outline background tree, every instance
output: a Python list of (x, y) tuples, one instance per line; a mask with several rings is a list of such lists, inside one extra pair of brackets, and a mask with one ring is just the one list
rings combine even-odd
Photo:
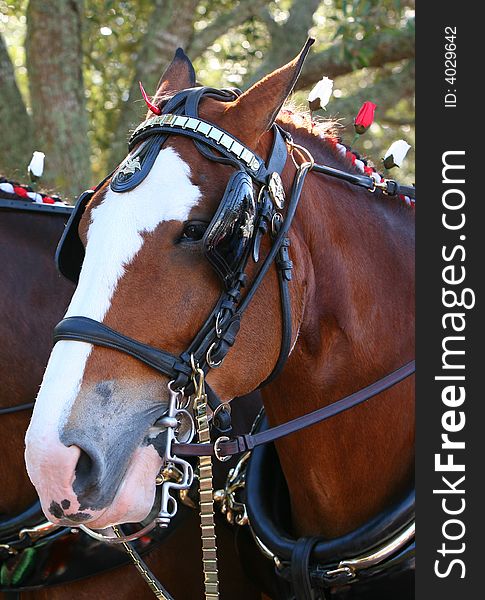
[(45, 177), (47, 181), (52, 181), (62, 190), (66, 190), (70, 193), (86, 189), (91, 181), (90, 158), (90, 149), (87, 137), (88, 127), (82, 67), (83, 60), (82, 43), (83, 0), (30, 0), (27, 11), (27, 28), (25, 41), (26, 61), (28, 66), (31, 107), (35, 142), (47, 156)]
[[(371, 156), (378, 165), (389, 143), (400, 137), (414, 145), (414, 0), (172, 0), (0, 0), (0, 124), (3, 134), (3, 143), (0, 148), (0, 172), (23, 179), (32, 149), (44, 150), (48, 169), (44, 184), (71, 198), (84, 188), (87, 180), (93, 184), (124, 157), (128, 134), (144, 115), (146, 109), (138, 91), (138, 80), (142, 80), (149, 94), (154, 92), (160, 75), (178, 46), (183, 46), (194, 62), (200, 82), (208, 85), (245, 87), (297, 54), (309, 31), (317, 40), (297, 86), (294, 101), (306, 109), (306, 96), (312, 85), (324, 75), (335, 79), (334, 94), (323, 117), (337, 117), (342, 126), (341, 135), (348, 144), (353, 138), (352, 120), (364, 99), (377, 103), (376, 122), (369, 132), (358, 141), (357, 150)], [(411, 153), (400, 172), (392, 175), (413, 182), (413, 157)]]

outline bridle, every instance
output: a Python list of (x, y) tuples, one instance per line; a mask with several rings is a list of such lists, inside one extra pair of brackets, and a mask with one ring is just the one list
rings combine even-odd
[[(205, 322), (187, 349), (178, 356), (140, 343), (90, 319), (83, 317), (70, 317), (60, 322), (54, 333), (54, 340), (73, 340), (86, 341), (122, 351), (136, 358), (174, 381), (174, 389), (189, 388), (193, 371), (191, 357), (205, 373), (219, 366), (234, 343), (239, 330), (241, 318), (267, 272), (278, 254), (283, 318), (283, 336), (279, 358), (270, 379), (274, 378), (285, 361), (290, 348), (291, 326), (289, 310), (288, 282), (291, 277), (291, 263), (288, 258), (289, 241), (287, 235), (298, 201), (304, 177), (311, 166), (310, 162), (302, 162), (294, 184), (297, 189), (288, 203), (285, 218), (274, 202), (276, 198), (280, 208), (284, 207), (284, 194), (280, 178), (287, 156), (286, 140), (290, 138), (277, 126), (273, 126), (274, 140), (268, 165), (234, 137), (221, 129), (197, 117), (199, 103), (202, 97), (216, 98), (223, 101), (234, 100), (238, 95), (231, 91), (221, 91), (208, 88), (191, 88), (176, 95), (167, 103), (161, 116), (148, 119), (136, 129), (130, 140), (130, 154), (114, 175), (110, 185), (114, 191), (121, 192), (130, 190), (141, 182), (148, 173), (168, 135), (180, 135), (191, 138), (200, 152), (208, 159), (231, 165), (237, 169), (236, 176), (250, 181), (260, 188), (255, 213), (248, 225), (250, 233), (246, 247), (237, 268), (224, 275), (216, 268), (224, 283), (224, 289)], [(76, 279), (69, 259), (64, 256), (71, 251), (64, 244), (72, 238), (73, 228), (79, 221), (89, 198), (84, 197), (78, 210), (73, 214), (60, 243), (57, 258), (60, 270), (72, 279)], [(251, 252), (256, 259), (261, 238), (270, 228), (274, 237), (272, 247), (243, 297), (242, 290), (247, 285), (245, 270)], [(127, 164), (131, 166), (134, 162), (141, 167), (133, 173), (123, 171)]]
[[(289, 287), (293, 265), (288, 252), (290, 243), (288, 233), (296, 211), (306, 176), (310, 170), (335, 177), (374, 192), (377, 187), (390, 196), (404, 193), (414, 198), (414, 190), (389, 179), (377, 184), (374, 178), (345, 172), (325, 165), (316, 165), (309, 152), (294, 142), (289, 134), (276, 124), (272, 126), (273, 142), (268, 161), (264, 161), (231, 134), (198, 117), (199, 102), (205, 97), (227, 102), (237, 98), (238, 91), (200, 87), (183, 90), (167, 101), (160, 116), (151, 117), (136, 128), (129, 142), (130, 153), (120, 167), (94, 190), (81, 196), (62, 236), (56, 256), (60, 271), (75, 282), (79, 276), (84, 250), (76, 230), (89, 199), (110, 179), (111, 190), (121, 193), (131, 190), (145, 179), (169, 135), (178, 135), (191, 139), (199, 152), (209, 160), (233, 166), (236, 170), (227, 187), (215, 222), (211, 222), (204, 238), (207, 257), (223, 281), (223, 290), (206, 320), (186, 350), (178, 356), (133, 339), (95, 320), (79, 316), (66, 317), (54, 329), (54, 343), (61, 340), (80, 341), (117, 350), (135, 358), (170, 379), (168, 412), (156, 424), (168, 432), (165, 460), (178, 466), (183, 476), (176, 486), (170, 479), (162, 482), (162, 507), (158, 518), (136, 535), (141, 535), (156, 525), (167, 526), (176, 509), (176, 502), (169, 492), (172, 488), (184, 489), (192, 484), (192, 466), (180, 456), (199, 456), (199, 470), (209, 473), (211, 455), (221, 460), (277, 439), (329, 418), (373, 397), (415, 372), (414, 360), (371, 385), (335, 403), (274, 428), (259, 433), (240, 436), (235, 440), (222, 435), (212, 444), (210, 440), (205, 377), (209, 370), (220, 366), (236, 339), (242, 316), (271, 266), (275, 263), (279, 281), (282, 321), (282, 337), (279, 356), (271, 374), (261, 385), (265, 385), (275, 378), (283, 367), (289, 354), (291, 342), (291, 317)], [(177, 439), (178, 418), (187, 404), (186, 397), (195, 397), (194, 419), (198, 422), (199, 443)], [(218, 250), (216, 240), (211, 247), (211, 228), (222, 224), (222, 240), (231, 235), (239, 235), (236, 260), (226, 261)], [(246, 270), (249, 260), (259, 261), (259, 249), (262, 237), (269, 232), (272, 244), (249, 285)], [(296, 171), (287, 199), (280, 178), (288, 156), (292, 157)], [(226, 202), (232, 202), (233, 189), (240, 191), (231, 214), (239, 225), (235, 234), (225, 211)], [(84, 530), (100, 539), (125, 543), (130, 540), (114, 530), (118, 539), (109, 539), (83, 526)], [(207, 474), (204, 492), (212, 489), (212, 478)], [(210, 594), (206, 585), (206, 598), (218, 598), (216, 586)], [(211, 408), (216, 411), (221, 403), (213, 397)], [(203, 563), (215, 561), (215, 535), (212, 558)], [(246, 220), (241, 224), (236, 220), (244, 215)], [(253, 193), (253, 187), (258, 190), (256, 202)], [(209, 511), (203, 514), (209, 520)]]
[[(190, 391), (193, 371), (193, 360), (206, 374), (210, 369), (219, 367), (235, 341), (240, 326), (241, 318), (274, 261), (279, 275), (283, 331), (279, 357), (272, 372), (261, 387), (274, 379), (286, 361), (291, 343), (291, 320), (288, 284), (291, 279), (292, 264), (288, 253), (289, 243), (288, 232), (297, 208), (306, 175), (310, 170), (334, 176), (374, 192), (377, 185), (391, 195), (403, 193), (403, 187), (391, 180), (379, 184), (371, 177), (348, 173), (323, 165), (316, 165), (306, 149), (294, 143), (290, 135), (275, 124), (272, 128), (273, 143), (267, 164), (232, 135), (220, 128), (198, 117), (198, 106), (203, 96), (223, 101), (235, 100), (238, 92), (201, 87), (183, 90), (168, 101), (162, 115), (149, 118), (136, 128), (129, 142), (130, 153), (111, 178), (111, 188), (120, 193), (133, 189), (146, 177), (164, 143), (171, 134), (191, 138), (199, 152), (208, 159), (233, 166), (260, 188), (255, 213), (252, 219), (250, 241), (237, 268), (225, 276), (216, 268), (226, 286), (205, 322), (187, 349), (178, 356), (161, 349), (143, 344), (89, 318), (73, 316), (62, 320), (54, 330), (54, 342), (61, 340), (82, 341), (118, 350), (134, 357), (174, 381), (174, 389)], [(105, 180), (96, 189), (81, 197), (61, 239), (56, 256), (60, 271), (75, 282), (78, 278), (83, 255), (82, 242), (77, 238), (75, 252), (71, 246), (79, 222), (90, 198), (104, 184)], [(287, 203), (280, 177), (288, 156), (287, 144), (293, 157), (297, 148), (307, 159), (296, 165), (296, 172)], [(255, 261), (259, 260), (259, 245), (264, 234), (269, 231), (272, 237), (272, 246), (248, 288), (245, 271), (251, 252)], [(141, 165), (137, 170), (125, 169), (132, 164)], [(406, 188), (405, 192), (414, 197), (414, 188)], [(74, 267), (71, 256), (74, 252)]]

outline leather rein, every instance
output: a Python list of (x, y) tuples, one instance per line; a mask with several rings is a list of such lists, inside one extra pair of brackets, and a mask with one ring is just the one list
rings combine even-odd
[(189, 456), (214, 455), (220, 460), (227, 460), (233, 455), (248, 451), (265, 444), (271, 443), (281, 438), (326, 420), (358, 405), (387, 390), (411, 375), (415, 372), (415, 360), (412, 360), (384, 377), (350, 395), (331, 404), (291, 420), (258, 433), (242, 435), (232, 440), (223, 440), (204, 445), (187, 443), (175, 443), (173, 447), (176, 454)]

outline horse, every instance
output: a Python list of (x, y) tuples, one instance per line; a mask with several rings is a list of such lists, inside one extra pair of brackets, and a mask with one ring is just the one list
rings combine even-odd
[[(311, 43), (293, 60), (240, 94), (232, 90), (197, 89), (193, 65), (180, 49), (162, 77), (145, 122), (135, 130), (127, 160), (81, 203), (65, 243), (78, 261), (59, 256), (65, 270), (80, 281), (64, 319), (56, 328), (56, 338), (26, 437), (26, 465), (47, 517), (55, 523), (99, 529), (145, 518), (150, 511), (165, 451), (148, 432), (166, 413), (174, 394), (193, 393), (202, 398), (203, 377), (223, 402), (261, 388), (269, 427), (281, 426), (312, 410), (330, 409), (336, 401), (372, 384), (412, 359), (414, 350), (414, 210), (396, 194), (399, 185), (367, 174), (367, 167), (339, 142), (331, 125), (317, 126), (284, 108)], [(340, 540), (371, 522), (406, 493), (413, 481), (414, 392), (412, 378), (394, 378), (369, 401), (334, 417), (276, 440), (275, 446), (288, 491), (289, 530), (300, 540), (302, 592), (294, 578), (293, 595), (309, 598), (308, 565), (315, 539)], [(235, 440), (218, 439), (210, 451), (219, 458), (250, 446), (244, 436)], [(344, 566), (325, 573), (338, 579), (346, 593), (351, 586), (355, 567)], [(175, 443), (172, 452), (194, 450), (194, 444)], [(266, 548), (278, 568), (285, 566)], [(256, 530), (258, 513), (249, 517)], [(273, 500), (280, 488), (269, 488)]]
[[(4, 189), (0, 187), (0, 252), (2, 267), (0, 274), (1, 304), (0, 335), (0, 428), (2, 456), (0, 467), (0, 566), (9, 564), (9, 555), (3, 556), (4, 542), (19, 539), (19, 532), (24, 528), (31, 529), (46, 520), (38, 520), (37, 495), (24, 467), (23, 440), (30, 416), (32, 401), (36, 396), (52, 346), (52, 328), (65, 312), (74, 290), (74, 285), (57, 272), (54, 261), (55, 249), (73, 208), (46, 194), (33, 193), (27, 186), (14, 185), (1, 178)], [(61, 538), (33, 538), (39, 545), (35, 562), (16, 585), (10, 585), (2, 578), (0, 585), (0, 597), (59, 600), (75, 597), (130, 598), (151, 598), (152, 593), (133, 568), (111, 548), (97, 548), (85, 534), (69, 534), (67, 530)], [(146, 560), (168, 588), (179, 598), (193, 599), (201, 594), (202, 579), (197, 570), (183, 574), (184, 563), (179, 556), (194, 562), (199, 561), (198, 518), (194, 511), (187, 509), (169, 537), (145, 547), (150, 551)], [(236, 557), (231, 529), (223, 527), (220, 543), (226, 559), (226, 572), (232, 576), (223, 583), (232, 598), (259, 598), (259, 592), (244, 578)], [(244, 410), (236, 412), (234, 421), (242, 430), (249, 425), (260, 406), (259, 398), (249, 398), (240, 403)], [(219, 475), (218, 485), (222, 485), (228, 469), (225, 464)], [(27, 193), (35, 194), (40, 203), (33, 202)], [(117, 571), (104, 571), (118, 565)], [(20, 550), (12, 559), (22, 556)]]
[[(0, 220), (1, 284), (1, 303), (0, 338), (2, 342), (0, 350), (0, 407), (5, 408), (28, 404), (35, 398), (51, 348), (51, 330), (67, 306), (73, 291), (73, 284), (60, 278), (54, 267), (53, 258), (56, 243), (63, 231), (68, 217), (68, 210), (51, 209), (50, 205), (38, 206), (13, 193), (0, 191), (3, 200)], [(0, 515), (11, 514), (35, 500), (36, 495), (25, 470), (22, 452), (22, 438), (27, 428), (29, 417), (28, 409), (0, 416), (0, 427), (4, 460), (0, 464), (0, 480), (2, 484), (2, 493), (0, 499)], [(39, 210), (22, 210), (24, 203)], [(6, 203), (11, 201), (11, 206), (7, 208)]]

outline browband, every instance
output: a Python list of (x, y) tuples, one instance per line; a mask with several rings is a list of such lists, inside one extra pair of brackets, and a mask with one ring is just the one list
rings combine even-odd
[[(132, 134), (129, 143), (130, 151), (140, 142), (157, 133), (163, 134), (186, 135), (185, 131), (189, 130), (192, 138), (212, 147), (222, 154), (231, 159), (236, 159), (241, 162), (254, 179), (261, 183), (267, 183), (268, 177), (275, 169), (266, 168), (263, 160), (250, 150), (240, 141), (231, 134), (199, 118), (173, 114), (163, 114), (159, 116), (151, 117), (139, 125)], [(385, 180), (380, 185), (370, 176), (351, 173), (327, 165), (313, 164), (312, 170), (319, 173), (334, 177), (369, 190), (380, 189), (389, 196), (400, 195), (405, 195), (415, 200), (415, 187), (403, 185), (393, 180)], [(291, 137), (288, 133), (284, 132), (286, 139), (292, 144)], [(274, 129), (281, 134), (281, 130), (278, 126)]]

